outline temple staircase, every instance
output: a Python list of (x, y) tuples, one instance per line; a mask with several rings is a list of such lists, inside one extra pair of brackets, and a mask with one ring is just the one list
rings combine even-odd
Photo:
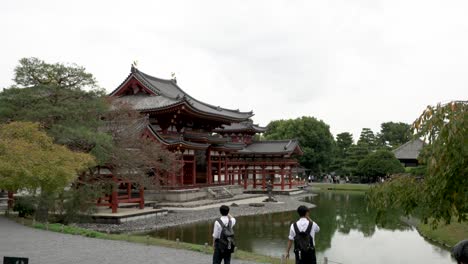
[(227, 188), (223, 187), (211, 187), (206, 189), (208, 193), (210, 198), (216, 200), (225, 199), (234, 197), (234, 196)]

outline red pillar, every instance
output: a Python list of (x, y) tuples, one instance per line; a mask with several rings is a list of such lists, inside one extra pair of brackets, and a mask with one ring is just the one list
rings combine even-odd
[(225, 178), (228, 178), (226, 179), (228, 184), (231, 185), (231, 181), (230, 174), (228, 170), (227, 159), (226, 155), (224, 159), (225, 173)]
[(255, 190), (257, 186), (256, 171), (256, 165), (254, 165), (253, 174), (253, 187)]
[(126, 185), (127, 183), (127, 199), (131, 199), (131, 185), (130, 181), (127, 181)]
[(118, 200), (117, 190), (115, 189), (113, 189), (111, 196), (111, 205), (112, 213), (117, 213), (118, 203), (117, 198)]
[(7, 204), (7, 208), (10, 209), (13, 207), (14, 197), (14, 192), (10, 191), (8, 191), (7, 194), (7, 199), (8, 197)]
[(193, 164), (192, 170), (193, 168), (192, 175), (192, 184), (195, 185), (196, 185), (196, 159), (194, 154), (193, 156), (193, 161), (192, 166)]
[(140, 209), (144, 209), (145, 205), (144, 192), (144, 188), (142, 187), (140, 187), (139, 194), (140, 198), (139, 207)]
[(284, 190), (285, 185), (284, 178), (284, 165), (281, 165), (281, 169), (280, 173), (281, 179), (281, 190)]
[(242, 171), (241, 175), (243, 176), (244, 182), (244, 189), (247, 189), (248, 183), (247, 184), (248, 179), (247, 166), (243, 165), (245, 166), (241, 166), (245, 168), (243, 170), (241, 169)]
[(266, 186), (266, 179), (265, 170), (265, 166), (262, 166), (262, 189), (265, 190)]
[(209, 148), (207, 151), (206, 160), (207, 158), (207, 182), (208, 184), (212, 184), (213, 180), (212, 171), (211, 156), (211, 152)]
[(290, 164), (289, 169), (289, 189), (292, 189), (292, 178), (293, 168)]
[(221, 158), (222, 157), (218, 156), (218, 184), (221, 184), (222, 183), (221, 178)]

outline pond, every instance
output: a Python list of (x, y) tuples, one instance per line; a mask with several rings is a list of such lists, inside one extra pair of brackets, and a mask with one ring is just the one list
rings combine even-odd
[[(437, 264), (455, 263), (447, 250), (431, 244), (421, 237), (415, 228), (400, 221), (400, 216), (396, 213), (384, 220), (384, 224), (375, 224), (375, 212), (367, 208), (364, 195), (359, 193), (341, 192), (324, 192), (314, 196), (305, 198), (304, 202), (310, 202), (318, 206), (310, 211), (312, 219), (320, 226), (321, 230), (316, 236), (317, 256), (319, 260), (326, 256), (333, 261), (345, 264), (375, 264), (414, 263)], [(281, 256), (285, 250), (290, 223), (298, 217), (295, 212), (285, 212), (260, 215), (237, 217), (238, 222), (235, 227), (236, 241), (239, 249), (272, 256)], [(211, 238), (213, 223), (210, 221), (181, 226), (155, 231), (152, 235), (172, 240), (178, 238), (182, 241), (199, 244), (211, 243)]]

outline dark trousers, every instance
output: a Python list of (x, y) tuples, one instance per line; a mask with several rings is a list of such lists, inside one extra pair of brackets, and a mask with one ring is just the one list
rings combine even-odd
[(295, 258), (296, 264), (315, 264), (317, 263), (316, 260), (315, 250), (311, 250), (311, 251), (306, 252), (299, 254), (300, 253), (295, 251)]
[(219, 242), (215, 241), (215, 245), (213, 257), (213, 264), (221, 264), (222, 260), (224, 260), (224, 264), (230, 264), (231, 258), (231, 253), (227, 252), (221, 252), (219, 248), (218, 243)]

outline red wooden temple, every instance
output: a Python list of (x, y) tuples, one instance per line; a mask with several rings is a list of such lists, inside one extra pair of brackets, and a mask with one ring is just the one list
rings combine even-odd
[(255, 134), (265, 132), (265, 128), (255, 125), (251, 119), (253, 112), (242, 112), (238, 110), (232, 110), (204, 103), (192, 97), (179, 87), (175, 79), (160, 79), (144, 73), (132, 66), (131, 72), (121, 85), (110, 94), (116, 101), (129, 104), (135, 109), (148, 117), (149, 122), (144, 134), (170, 149), (183, 155), (183, 167), (180, 173), (173, 174), (164, 188), (169, 189), (179, 189), (219, 185), (240, 185), (247, 189), (248, 187), (265, 189), (268, 179), (272, 179), (274, 185), (281, 189), (292, 188), (295, 182), (295, 177), (299, 164), (296, 158), (303, 154), (297, 140), (261, 141), (254, 141)]

